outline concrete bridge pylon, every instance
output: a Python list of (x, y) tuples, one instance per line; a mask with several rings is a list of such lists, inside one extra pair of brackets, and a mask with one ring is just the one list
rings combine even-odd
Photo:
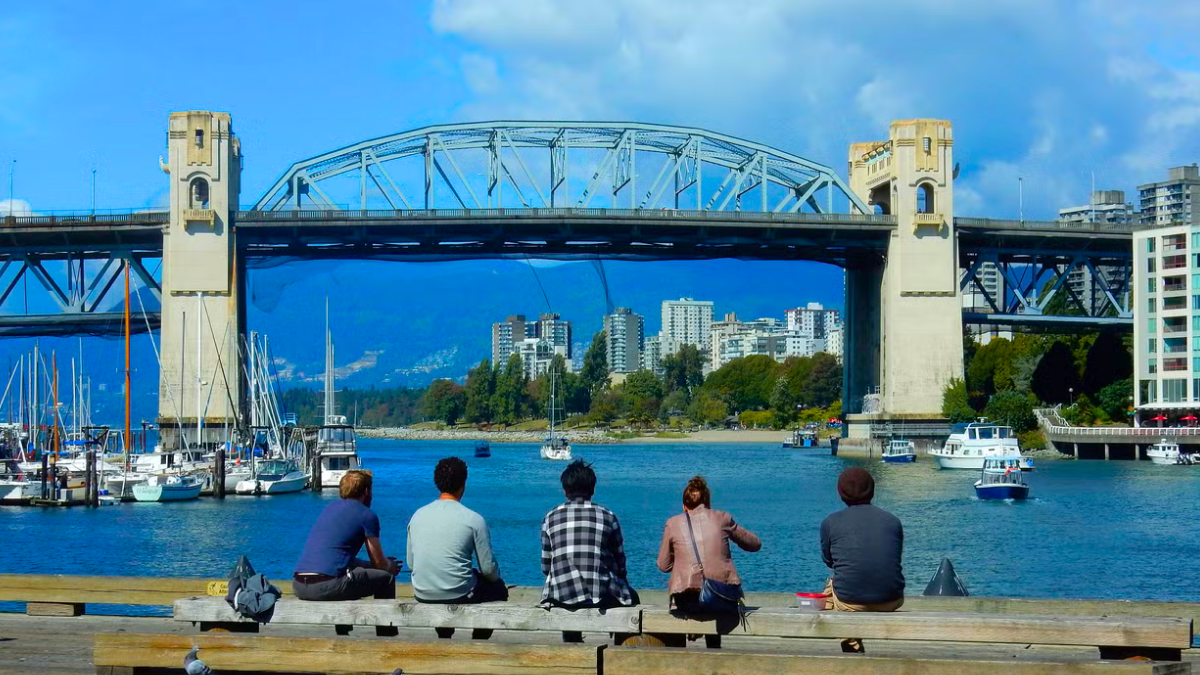
[(172, 113), (169, 118), (168, 145), (169, 159), (162, 169), (170, 174), (169, 219), (163, 237), (159, 410), (160, 443), (164, 449), (210, 447), (224, 440), (229, 429), (235, 428), (241, 400), (240, 342), (245, 319), (231, 216), (237, 212), (240, 187), (241, 158), (239, 141), (233, 132), (229, 113), (190, 111)]
[(918, 119), (892, 122), (887, 141), (852, 144), (849, 158), (850, 188), (875, 211), (897, 217), (884, 260), (851, 266), (847, 270), (846, 327), (846, 403), (850, 417), (849, 436), (858, 436), (871, 421), (940, 422), (943, 389), (951, 378), (963, 377), (962, 321), (957, 243), (953, 215), (953, 140), (951, 123), (942, 120)]

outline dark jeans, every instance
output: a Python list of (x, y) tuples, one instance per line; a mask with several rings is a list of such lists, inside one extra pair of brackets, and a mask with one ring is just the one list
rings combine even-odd
[(491, 581), (486, 580), (478, 570), (472, 570), (475, 577), (475, 586), (469, 593), (456, 599), (444, 600), (429, 600), (418, 597), (414, 598), (420, 603), (435, 604), (476, 604), (494, 602), (503, 602), (509, 599), (508, 589), (502, 578)]
[[(570, 610), (590, 608), (607, 609), (640, 605), (640, 597), (636, 590), (630, 587), (631, 605), (624, 605), (617, 598), (607, 595), (597, 602), (570, 604), (560, 603), (552, 600), (548, 601), (550, 605)], [(562, 638), (565, 643), (583, 643), (583, 635), (581, 631), (562, 631)]]
[(395, 578), (386, 571), (373, 568), (368, 562), (358, 559), (354, 559), (348, 572), (328, 580), (315, 583), (303, 583), (293, 580), (293, 590), (296, 597), (301, 600), (312, 601), (335, 601), (354, 600), (372, 596), (378, 599), (395, 599)]

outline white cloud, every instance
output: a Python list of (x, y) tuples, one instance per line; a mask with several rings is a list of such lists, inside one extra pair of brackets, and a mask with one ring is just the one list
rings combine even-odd
[(1194, 71), (1198, 54), (1186, 27), (1200, 24), (1200, 3), (1176, 0), (1136, 5), (1115, 0), (998, 0), (988, 3), (936, 0), (884, 3), (861, 0), (759, 0), (751, 4), (712, 0), (609, 0), (603, 3), (545, 0), (435, 0), (432, 18), (434, 30), (465, 41), (470, 55), (462, 60), (472, 97), (459, 113), (474, 120), (498, 117), (635, 120), (705, 127), (771, 144), (842, 170), (849, 142), (882, 138), (892, 118), (939, 117), (955, 122), (956, 158), (965, 165), (956, 206), (962, 214), (1017, 216), (1016, 190), (1008, 174), (1024, 177), (1026, 217), (1052, 217), (1060, 207), (1086, 201), (1093, 171), (1099, 188), (1133, 189), (1139, 183), (1157, 180), (1167, 166), (1195, 161), (1200, 151), (1200, 75)]
[(0, 200), (0, 217), (6, 217), (10, 215), (17, 216), (27, 216), (34, 215), (30, 203), (24, 200), (15, 198), (11, 200), (7, 199)]

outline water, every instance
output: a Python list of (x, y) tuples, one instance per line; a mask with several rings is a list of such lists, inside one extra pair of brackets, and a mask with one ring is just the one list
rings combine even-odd
[[(1200, 469), (1154, 466), (1147, 462), (1041, 462), (1029, 478), (1033, 497), (1025, 503), (976, 501), (973, 494), (974, 471), (938, 471), (931, 460), (908, 465), (868, 464), (877, 481), (876, 504), (897, 514), (906, 527), (904, 566), (911, 594), (919, 594), (943, 557), (950, 557), (974, 595), (1200, 601), (1200, 567), (1192, 564), (1200, 547), (1200, 530), (1194, 523), (1200, 502)], [(849, 463), (814, 450), (781, 450), (776, 445), (720, 444), (575, 446), (575, 455), (593, 462), (599, 478), (596, 500), (616, 511), (625, 532), (630, 579), (637, 588), (664, 589), (668, 577), (654, 567), (664, 521), (679, 511), (682, 490), (689, 476), (702, 473), (712, 486), (714, 507), (726, 510), (764, 541), (759, 554), (733, 553), (748, 591), (820, 591), (827, 573), (819, 552), (819, 524), (828, 513), (843, 507), (836, 495), (836, 476)], [(240, 553), (247, 555), (258, 570), (275, 580), (288, 580), (312, 521), (336, 491), (265, 497), (243, 497), (168, 504), (128, 504), (91, 510), (0, 507), (0, 572), (223, 577)], [(453, 454), (465, 458), (471, 471), (464, 503), (487, 518), (503, 576), (509, 584), (540, 585), (538, 532), (542, 516), (562, 499), (558, 476), (565, 464), (540, 460), (535, 444), (494, 444), (491, 459), (473, 459), (473, 443), (362, 440), (359, 451), (376, 478), (374, 510), (380, 515), (385, 552), (405, 559), (405, 524), (414, 509), (437, 497), (431, 473), (437, 458)]]

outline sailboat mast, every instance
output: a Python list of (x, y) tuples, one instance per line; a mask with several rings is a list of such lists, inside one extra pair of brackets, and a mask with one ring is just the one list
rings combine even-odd
[(204, 399), (203, 394), (202, 367), (202, 337), (203, 315), (203, 293), (197, 293), (197, 299), (196, 360), (195, 364), (196, 374), (196, 448), (200, 450), (202, 441), (203, 407)]
[(334, 349), (331, 332), (329, 326), (329, 307), (328, 298), (326, 298), (325, 319), (325, 371), (324, 412), (326, 424), (332, 423), (335, 412), (334, 373)]
[[(125, 360), (124, 379), (125, 386), (124, 391), (124, 442), (125, 450), (124, 455), (125, 469), (129, 470), (129, 445), (131, 429), (131, 402), (130, 337), (130, 270), (128, 262), (124, 266), (124, 292), (125, 296), (124, 311), (124, 356)], [(90, 407), (90, 381), (89, 383), (89, 402)]]
[(58, 387), (58, 375), (56, 363), (56, 351), (52, 351), (52, 401), (53, 405), (52, 424), (52, 428), (53, 440), (52, 445), (55, 463), (56, 465), (59, 457), (59, 432)]

